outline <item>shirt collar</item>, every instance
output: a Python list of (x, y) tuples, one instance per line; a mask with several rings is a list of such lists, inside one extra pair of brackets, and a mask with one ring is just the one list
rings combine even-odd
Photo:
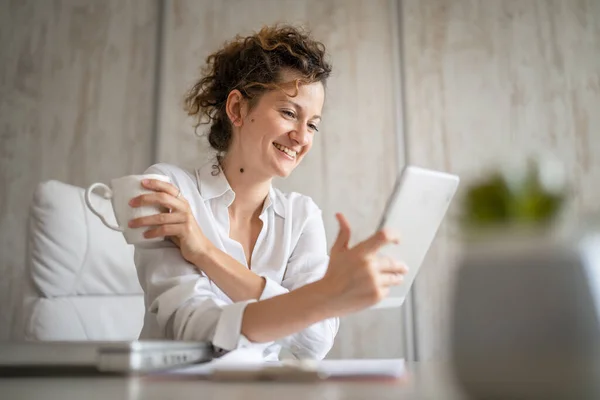
[(234, 194), (225, 176), (216, 163), (211, 161), (205, 164), (197, 170), (198, 188), (199, 186), (200, 193), (204, 200), (209, 200), (223, 196), (225, 193), (230, 192)]
[[(198, 186), (201, 195), (204, 200), (210, 200), (216, 198), (220, 198), (228, 194), (228, 207), (233, 201), (235, 195), (224, 174), (213, 160), (206, 163), (196, 171)], [(285, 217), (284, 206), (279, 194), (272, 186), (269, 189), (269, 194), (265, 200), (261, 215), (272, 205), (274, 210), (280, 217)]]

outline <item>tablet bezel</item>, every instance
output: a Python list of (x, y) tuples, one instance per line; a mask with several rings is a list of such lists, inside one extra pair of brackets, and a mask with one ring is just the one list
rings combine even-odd
[[(372, 308), (379, 308), (400, 307), (404, 302), (410, 290), (426, 256), (438, 232), (440, 226), (446, 218), (447, 212), (459, 186), (460, 179), (457, 175), (411, 165), (407, 165), (398, 176), (395, 183), (391, 194), (388, 199), (377, 229), (389, 228), (399, 234), (402, 242), (402, 236), (409, 234), (411, 229), (407, 228), (403, 233), (401, 227), (389, 226), (391, 215), (396, 211), (396, 207), (402, 207), (403, 191), (418, 191), (421, 196), (423, 191), (436, 191), (435, 195), (446, 201), (439, 205), (440, 209), (436, 209), (442, 215), (429, 232), (431, 237), (429, 243), (423, 244), (423, 249), (417, 258), (421, 258), (419, 265), (408, 265), (410, 270), (402, 284), (397, 287), (391, 289), (390, 295), (377, 304)], [(379, 252), (383, 255), (399, 258), (399, 261), (406, 261), (390, 250), (395, 245), (388, 245)], [(422, 185), (415, 184), (419, 179), (423, 181)], [(437, 187), (432, 182), (440, 183)], [(420, 213), (419, 209), (413, 212)]]

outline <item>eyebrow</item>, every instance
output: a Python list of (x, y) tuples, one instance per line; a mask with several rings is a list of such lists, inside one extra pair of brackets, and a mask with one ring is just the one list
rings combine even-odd
[[(279, 101), (289, 103), (295, 106), (297, 109), (302, 110), (303, 110), (303, 107), (297, 103), (291, 100), (286, 98), (287, 99), (282, 99)], [(322, 119), (320, 115), (315, 115), (310, 119), (317, 119), (321, 120)]]

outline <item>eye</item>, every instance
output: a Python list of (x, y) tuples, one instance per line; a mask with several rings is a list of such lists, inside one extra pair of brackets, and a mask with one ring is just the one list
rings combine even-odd
[(314, 124), (310, 124), (308, 125), (310, 129), (317, 132), (319, 131), (318, 127)]
[(287, 110), (281, 110), (281, 113), (285, 115), (287, 117), (291, 118), (295, 118), (295, 113), (293, 111)]

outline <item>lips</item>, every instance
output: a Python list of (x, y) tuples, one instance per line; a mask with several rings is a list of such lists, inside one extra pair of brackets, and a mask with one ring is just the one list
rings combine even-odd
[(285, 146), (278, 143), (273, 143), (274, 147), (275, 147), (281, 152), (285, 154), (290, 157), (290, 158), (295, 159), (297, 155), (297, 151), (291, 149)]

